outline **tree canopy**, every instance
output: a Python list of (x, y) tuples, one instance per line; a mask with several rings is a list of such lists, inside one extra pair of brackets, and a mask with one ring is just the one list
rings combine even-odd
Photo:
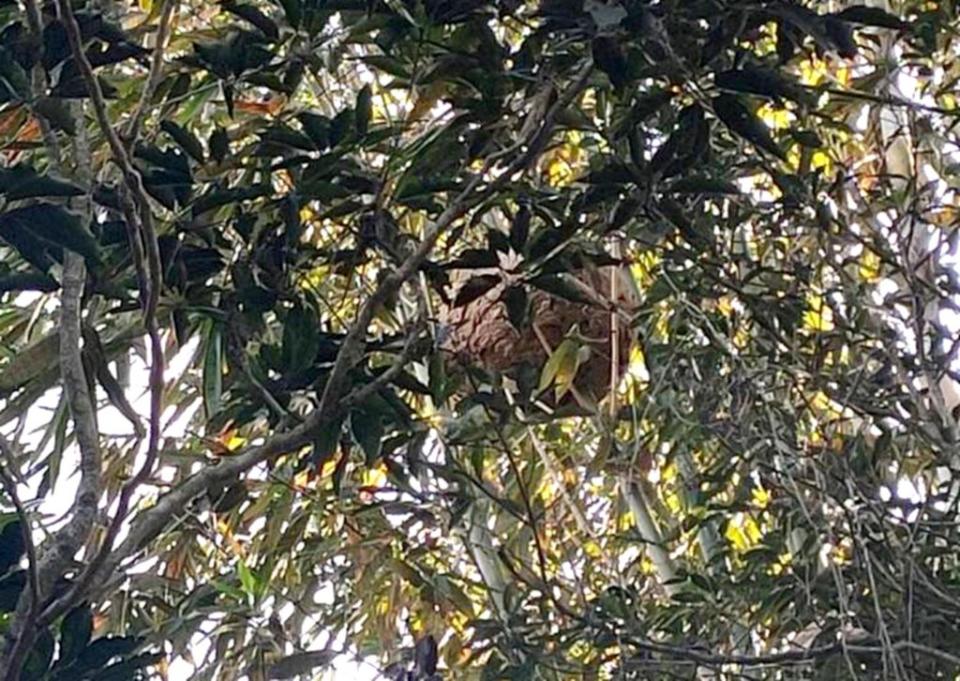
[(907, 0), (861, 3), (803, 0), (221, 0), (6, 0), (0, 7), (0, 680), (329, 678), (338, 660), (356, 659), (386, 679), (949, 679), (960, 673), (960, 375), (958, 371), (958, 16), (954, 2)]

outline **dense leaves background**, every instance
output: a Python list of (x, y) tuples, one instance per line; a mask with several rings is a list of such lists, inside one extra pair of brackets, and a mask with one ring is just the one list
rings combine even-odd
[[(957, 456), (960, 395), (956, 373), (956, 10), (952, 3), (903, 1), (869, 6), (827, 2), (345, 1), (73, 3), (0, 3), (0, 194), (3, 471), (11, 514), (0, 537), (0, 627), (27, 621), (36, 638), (20, 678), (59, 678), (102, 640), (124, 644), (93, 667), (128, 664), (162, 676), (175, 658), (190, 661), (197, 679), (284, 678), (321, 673), (340, 650), (370, 659), (390, 678), (689, 678), (709, 670), (752, 678), (950, 678), (958, 672)], [(443, 350), (442, 305), (465, 305), (501, 285), (510, 324), (529, 333), (535, 291), (587, 303), (569, 273), (614, 263), (631, 268), (641, 304), (628, 318), (640, 338), (614, 401), (549, 409), (578, 379), (577, 332), (542, 366), (514, 367), (509, 378), (454, 362)], [(103, 460), (99, 513), (77, 556), (100, 572), (63, 560), (41, 603), (69, 594), (74, 606), (39, 624), (26, 616), (29, 568), (22, 524), (48, 557), (58, 523), (30, 503), (63, 495), (84, 445), (73, 424), (85, 418), (60, 384), (60, 294), (72, 253), (82, 257), (83, 373), (95, 401)], [(152, 416), (143, 380), (150, 366), (156, 406)]]

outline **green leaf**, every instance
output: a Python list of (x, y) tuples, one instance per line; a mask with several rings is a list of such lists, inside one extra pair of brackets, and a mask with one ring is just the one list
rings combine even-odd
[(39, 197), (70, 197), (84, 194), (83, 189), (71, 183), (45, 175), (38, 174), (32, 167), (24, 164), (19, 164), (8, 169), (0, 169), (0, 192), (9, 200), (15, 200)]
[(690, 573), (688, 576), (692, 584), (707, 594), (711, 594), (715, 592), (716, 588), (712, 581), (708, 576), (696, 573)]
[(316, 468), (320, 469), (327, 461), (331, 460), (335, 453), (340, 439), (342, 423), (339, 419), (326, 422), (315, 435), (312, 444), (312, 451), (310, 457), (310, 461)]
[(8, 211), (0, 215), (0, 236), (15, 246), (18, 232), (32, 235), (42, 240), (71, 250), (83, 256), (89, 261), (95, 263), (99, 262), (99, 249), (96, 240), (82, 225), (80, 219), (74, 214), (57, 205), (46, 203), (40, 203)]
[(399, 59), (385, 55), (368, 55), (360, 58), (363, 62), (387, 74), (403, 79), (408, 79), (412, 76), (409, 67)]
[(237, 564), (237, 571), (242, 589), (247, 596), (253, 601), (256, 597), (258, 590), (258, 579), (244, 562), (241, 559)]
[(199, 163), (203, 163), (205, 159), (202, 145), (199, 139), (194, 134), (178, 124), (170, 120), (165, 120), (160, 123), (160, 128), (170, 136), (178, 146), (182, 148), (186, 153)]
[(709, 147), (710, 128), (705, 119), (703, 108), (696, 104), (692, 104), (679, 111), (677, 126), (668, 139), (659, 147), (649, 163), (649, 170), (665, 178), (681, 174), (698, 163)]
[(720, 120), (731, 130), (756, 146), (776, 156), (782, 160), (786, 160), (786, 155), (773, 139), (770, 134), (769, 128), (744, 105), (739, 98), (733, 95), (724, 94), (717, 97), (713, 100), (714, 110)]
[(137, 673), (163, 660), (167, 656), (161, 651), (156, 652), (147, 652), (139, 654), (113, 664), (107, 667), (96, 675), (96, 681), (129, 681), (147, 677)]
[[(191, 122), (198, 116), (205, 105), (214, 97), (216, 90), (210, 86), (210, 81), (201, 82), (202, 86), (197, 88), (195, 94), (189, 95), (181, 108), (179, 105), (176, 110), (176, 118), (181, 124)], [(224, 87), (221, 90), (225, 97), (229, 94), (228, 88)]]
[(588, 130), (593, 131), (597, 130), (597, 126), (588, 114), (577, 106), (571, 106), (557, 113), (556, 119), (558, 128), (572, 130)]
[(285, 125), (278, 124), (270, 127), (260, 133), (261, 141), (260, 150), (266, 149), (266, 156), (273, 156), (276, 147), (310, 151), (315, 149), (315, 143), (309, 136)]
[(528, 316), (528, 297), (525, 289), (522, 285), (509, 287), (504, 293), (503, 298), (511, 325), (518, 330), (522, 330), (526, 324)]
[(568, 338), (562, 341), (552, 353), (541, 371), (538, 387), (538, 392), (543, 392), (552, 384), (556, 385), (558, 398), (567, 392), (572, 385), (578, 366), (578, 344), (573, 340)]
[[(428, 635), (416, 641), (414, 654), (415, 668), (421, 675), (428, 676), (433, 675), (436, 671), (438, 659), (438, 649), (436, 640), (432, 635)], [(448, 579), (444, 583), (448, 590), (459, 596), (459, 598), (452, 598), (464, 612), (472, 614), (472, 603), (452, 581)]]
[(223, 385), (222, 365), (223, 367), (222, 344), (223, 340), (220, 327), (214, 323), (210, 323), (205, 343), (203, 366), (203, 403), (206, 416), (210, 418), (220, 410)]
[(701, 176), (691, 176), (675, 181), (666, 188), (666, 192), (678, 194), (708, 194), (731, 195), (740, 194), (740, 190), (734, 184), (727, 181)]
[(53, 128), (64, 132), (72, 136), (77, 134), (76, 120), (68, 104), (62, 99), (50, 97), (40, 97), (34, 103), (34, 110), (48, 121)]
[(842, 58), (849, 59), (854, 59), (860, 50), (854, 36), (852, 28), (848, 23), (832, 15), (825, 15), (822, 19), (825, 32), (833, 47)]
[(673, 290), (667, 280), (663, 277), (658, 277), (645, 291), (644, 301), (645, 305), (650, 306), (668, 298), (673, 294)]
[(660, 88), (656, 88), (641, 95), (635, 99), (623, 123), (617, 131), (622, 135), (631, 131), (651, 116), (656, 113), (674, 97), (675, 93)]
[(356, 98), (355, 113), (355, 123), (357, 132), (360, 137), (365, 136), (369, 128), (372, 112), (372, 91), (371, 86), (367, 83), (358, 93)]
[(458, 291), (453, 304), (454, 307), (459, 307), (467, 305), (484, 295), (502, 281), (501, 277), (493, 274), (478, 275), (468, 280)]
[(702, 249), (709, 249), (713, 243), (713, 235), (696, 224), (687, 217), (682, 206), (668, 196), (664, 196), (655, 206), (665, 218), (676, 227), (685, 240), (693, 246)]
[(297, 117), (304, 131), (311, 140), (318, 151), (325, 151), (331, 144), (331, 131), (332, 123), (331, 119), (326, 116), (309, 112), (301, 112)]
[(343, 141), (347, 139), (351, 132), (356, 129), (356, 114), (355, 110), (347, 108), (335, 116), (331, 122), (329, 134), (329, 145), (334, 148)]
[(575, 303), (588, 304), (593, 302), (580, 287), (575, 283), (573, 275), (565, 273), (557, 273), (555, 274), (546, 274), (535, 277), (529, 281), (530, 285), (553, 295)]
[(194, 201), (191, 206), (192, 214), (196, 216), (208, 211), (233, 203), (269, 196), (272, 192), (272, 187), (265, 185), (252, 185), (225, 189), (220, 189), (216, 187)]
[(350, 422), (351, 434), (354, 441), (364, 451), (366, 464), (371, 467), (379, 458), (382, 452), (382, 439), (385, 432), (380, 414), (366, 410), (355, 409), (350, 412)]
[(320, 347), (320, 339), (319, 334), (320, 322), (315, 312), (311, 307), (298, 303), (288, 312), (284, 321), (282, 343), (282, 361), (286, 373), (296, 374), (313, 365)]
[(33, 645), (23, 665), (20, 676), (21, 681), (36, 681), (44, 677), (52, 661), (54, 650), (54, 640), (52, 635), (44, 628), (39, 632)]
[(229, 153), (229, 138), (225, 129), (221, 127), (217, 126), (211, 134), (208, 141), (208, 146), (211, 157), (216, 163), (222, 163)]
[(27, 571), (20, 569), (0, 578), (0, 613), (12, 612), (15, 608), (22, 592), (27, 584)]
[(242, 481), (229, 485), (215, 500), (213, 507), (214, 512), (221, 514), (226, 514), (244, 502), (249, 498), (249, 491), (246, 484)]
[(127, 655), (141, 644), (141, 639), (129, 636), (106, 636), (97, 639), (88, 645), (76, 659), (75, 666), (70, 670), (78, 673), (92, 671), (102, 668), (115, 658)]
[(874, 7), (862, 5), (852, 5), (833, 15), (838, 19), (849, 22), (901, 31), (909, 30), (910, 25), (898, 17), (885, 11), (879, 7)]
[(21, 100), (29, 99), (31, 90), (29, 76), (11, 52), (0, 46), (0, 101)]
[(447, 269), (455, 270), (485, 268), (490, 268), (497, 267), (499, 263), (499, 259), (496, 253), (486, 249), (466, 249), (460, 253), (459, 257), (446, 264)]
[(300, 26), (302, 16), (301, 5), (301, 0), (277, 0), (283, 9), (287, 20), (291, 27), (296, 28)]
[(755, 94), (776, 99), (785, 98), (803, 104), (813, 104), (816, 100), (815, 95), (807, 91), (796, 82), (788, 78), (776, 70), (750, 66), (744, 66), (738, 69), (719, 72), (715, 75), (715, 83), (717, 87), (737, 92)]
[(529, 200), (521, 199), (520, 204), (511, 224), (509, 238), (510, 244), (517, 253), (521, 253), (526, 245), (530, 232), (531, 214)]
[(824, 145), (822, 140), (818, 134), (812, 131), (804, 130), (794, 130), (790, 129), (790, 136), (803, 147), (812, 148), (822, 148)]
[(73, 662), (90, 641), (93, 629), (93, 615), (90, 606), (84, 603), (71, 610), (64, 618), (60, 626), (60, 650), (57, 663), (57, 667), (65, 666)]
[(610, 36), (599, 36), (592, 41), (592, 54), (595, 62), (600, 70), (606, 74), (615, 88), (619, 89), (625, 86), (629, 81), (629, 65), (624, 55), (622, 47), (618, 40)]
[(511, 246), (508, 236), (498, 229), (489, 229), (487, 232), (487, 238), (488, 250), (495, 253), (497, 252), (508, 253), (511, 247)]
[(12, 291), (34, 291), (51, 292), (59, 289), (59, 283), (54, 279), (48, 275), (42, 272), (24, 271), (2, 276), (0, 276), (0, 293)]
[(231, 579), (229, 582), (224, 580), (213, 579), (209, 583), (220, 593), (239, 603), (244, 602), (244, 592), (233, 584)]
[[(427, 395), (431, 394), (429, 387), (421, 382), (414, 376), (410, 373), (406, 371), (401, 371), (389, 382), (401, 390), (405, 390), (416, 394)], [(385, 366), (382, 370), (378, 369), (373, 372), (376, 376), (387, 370)]]
[(26, 546), (24, 540), (22, 522), (15, 516), (12, 521), (6, 522), (0, 532), (0, 576), (4, 575), (12, 568), (17, 566), (26, 551)]
[(341, 495), (343, 479), (344, 479), (350, 459), (350, 448), (349, 443), (341, 443), (342, 452), (340, 457), (337, 461), (332, 478), (332, 487), (334, 494), (338, 499)]
[(705, 599), (703, 594), (697, 591), (686, 590), (677, 592), (672, 595), (672, 600), (678, 603), (693, 604), (703, 603)]
[(249, 22), (268, 38), (276, 41), (279, 37), (279, 29), (276, 23), (254, 5), (234, 2), (231, 0), (227, 0), (222, 3), (222, 7), (227, 11)]
[(293, 654), (282, 658), (271, 664), (268, 671), (268, 678), (278, 680), (291, 679), (312, 673), (316, 668), (329, 666), (337, 656), (337, 652), (330, 650), (321, 650)]
[[(233, 119), (235, 108), (234, 89), (232, 85), (225, 81), (221, 81), (221, 90), (228, 113), (229, 117)], [(200, 93), (194, 97), (194, 100), (200, 101)], [(206, 98), (205, 96), (202, 101), (205, 102)]]

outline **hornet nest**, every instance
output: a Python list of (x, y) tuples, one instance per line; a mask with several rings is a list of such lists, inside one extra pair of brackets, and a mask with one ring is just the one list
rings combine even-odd
[(571, 396), (583, 407), (598, 403), (607, 396), (625, 372), (635, 337), (629, 319), (640, 305), (629, 268), (624, 265), (586, 266), (565, 274), (542, 275), (524, 282), (516, 275), (496, 268), (463, 270), (452, 272), (454, 301), (440, 310), (440, 321), (444, 332), (440, 347), (452, 354), (458, 363), (512, 376), (524, 365), (541, 372), (556, 349), (569, 337), (579, 350), (579, 360), (568, 396), (556, 395), (566, 404)]

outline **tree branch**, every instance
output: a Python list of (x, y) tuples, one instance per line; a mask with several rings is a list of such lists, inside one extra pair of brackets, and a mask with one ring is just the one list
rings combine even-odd
[[(640, 650), (665, 656), (670, 660), (714, 667), (729, 665), (738, 665), (744, 667), (803, 664), (831, 657), (846, 652), (874, 657), (889, 654), (890, 648), (885, 646), (856, 644), (839, 641), (827, 645), (759, 655), (723, 654), (712, 653), (693, 647), (665, 644), (643, 639), (625, 638), (625, 642)], [(895, 650), (912, 650), (920, 654), (938, 659), (953, 665), (960, 666), (960, 658), (954, 654), (907, 640), (901, 640), (892, 643), (891, 647)]]
[[(42, 600), (88, 538), (96, 517), (101, 485), (101, 456), (94, 404), (89, 393), (81, 356), (81, 302), (86, 273), (83, 257), (65, 249), (62, 289), (60, 332), (60, 360), (62, 377), (67, 400), (74, 422), (75, 435), (80, 454), (80, 483), (69, 522), (46, 544), (37, 564), (36, 575), (37, 587)], [(5, 669), (5, 681), (18, 681), (21, 665), (12, 663), (20, 659), (31, 646), (40, 623), (31, 613), (32, 598), (25, 594), (20, 597), (8, 634), (4, 652), (0, 657), (0, 668)]]
[(164, 4), (159, 21), (151, 64), (146, 83), (142, 92), (137, 108), (128, 123), (123, 135), (129, 148), (133, 147), (137, 139), (152, 98), (161, 79), (165, 44), (169, 36), (173, 13), (179, 0), (161, 0)]

